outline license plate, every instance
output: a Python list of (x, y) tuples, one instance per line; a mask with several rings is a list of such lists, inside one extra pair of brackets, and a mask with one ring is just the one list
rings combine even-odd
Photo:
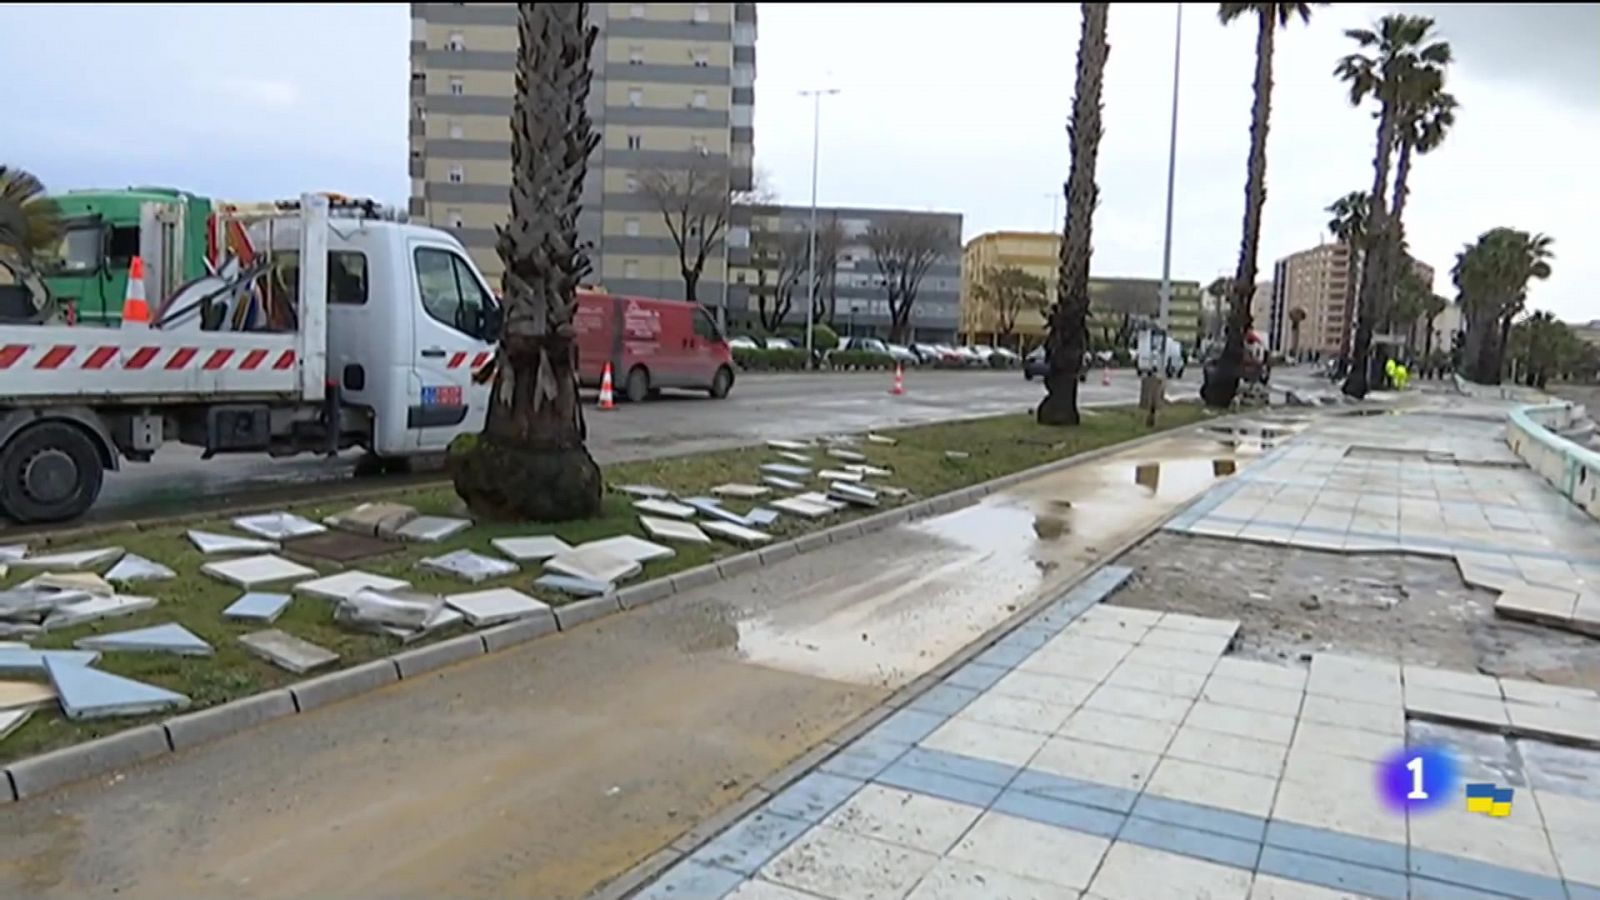
[(421, 402), (423, 406), (458, 406), (463, 405), (463, 387), (455, 385), (447, 385), (445, 386), (423, 386), (421, 393)]

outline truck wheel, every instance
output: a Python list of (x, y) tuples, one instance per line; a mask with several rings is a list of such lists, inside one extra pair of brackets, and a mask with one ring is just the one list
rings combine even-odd
[(648, 397), (650, 392), (649, 377), (647, 370), (642, 366), (636, 366), (630, 371), (625, 384), (625, 396), (630, 402), (641, 403)]
[(96, 500), (103, 481), (103, 468), (98, 449), (89, 436), (76, 426), (57, 421), (36, 424), (22, 430), (0, 453), (0, 509), (18, 522), (29, 523), (65, 521), (81, 516)]
[(732, 371), (724, 365), (717, 370), (709, 390), (710, 396), (715, 399), (724, 399), (730, 391), (734, 378)]

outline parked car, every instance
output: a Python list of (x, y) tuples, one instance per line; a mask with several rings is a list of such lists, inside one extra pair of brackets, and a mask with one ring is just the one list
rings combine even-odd
[(1007, 368), (1014, 367), (1022, 361), (1022, 357), (1014, 351), (1003, 347), (996, 347), (993, 354), (990, 358), (990, 367)]
[(789, 339), (782, 337), (769, 337), (765, 339), (765, 348), (770, 350), (779, 349), (797, 349), (795, 345)]
[[(1048, 375), (1049, 367), (1044, 346), (1040, 345), (1022, 359), (1023, 372), (1025, 379), (1031, 381), (1036, 377), (1043, 378)], [(1093, 358), (1091, 354), (1085, 353), (1083, 362), (1079, 372), (1079, 382), (1085, 382)]]
[(594, 388), (601, 383), (604, 364), (610, 362), (618, 390), (629, 400), (638, 403), (668, 387), (706, 390), (714, 398), (726, 397), (734, 382), (731, 347), (707, 312), (694, 302), (633, 297), (581, 291), (574, 323), (580, 355), (580, 385)]
[(896, 362), (908, 366), (915, 366), (921, 363), (921, 357), (905, 345), (889, 343), (885, 345), (889, 353)]
[(935, 345), (927, 343), (914, 343), (908, 346), (912, 353), (916, 355), (921, 363), (925, 365), (939, 365), (942, 355)]
[(956, 346), (951, 348), (958, 356), (962, 365), (968, 367), (977, 367), (986, 365), (986, 357), (980, 354), (975, 348), (971, 347)]
[(730, 349), (756, 350), (761, 349), (761, 345), (755, 338), (745, 335), (731, 337), (728, 342)]
[(846, 337), (840, 339), (837, 349), (843, 351), (878, 353), (889, 355), (888, 345), (880, 339), (868, 337)]
[(994, 353), (994, 348), (988, 345), (983, 345), (971, 345), (966, 348), (969, 354), (975, 355), (980, 358), (985, 366), (989, 365)]

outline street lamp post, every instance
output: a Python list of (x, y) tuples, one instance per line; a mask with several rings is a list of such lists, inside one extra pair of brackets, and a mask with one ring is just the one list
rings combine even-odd
[(1152, 421), (1164, 391), (1164, 377), (1167, 366), (1168, 341), (1171, 328), (1171, 260), (1175, 186), (1175, 177), (1181, 59), (1182, 14), (1183, 4), (1179, 2), (1176, 11), (1172, 92), (1163, 255), (1158, 314), (1160, 337), (1154, 348), (1158, 358), (1152, 361), (1155, 381), (1155, 391), (1149, 401), (1148, 416)]
[(801, 96), (810, 96), (813, 100), (814, 111), (813, 122), (813, 146), (809, 245), (808, 250), (808, 282), (805, 342), (808, 368), (814, 367), (813, 333), (816, 285), (816, 253), (818, 201), (818, 174), (820, 123), (820, 103), (822, 96), (839, 94), (839, 88), (800, 91)]

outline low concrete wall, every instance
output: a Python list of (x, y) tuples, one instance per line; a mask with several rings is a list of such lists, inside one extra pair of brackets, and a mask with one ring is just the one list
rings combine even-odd
[(1574, 423), (1585, 417), (1584, 407), (1568, 403), (1548, 403), (1514, 408), (1509, 415), (1506, 438), (1512, 450), (1557, 490), (1592, 517), (1600, 519), (1600, 454), (1561, 436), (1556, 432), (1571, 429)]

